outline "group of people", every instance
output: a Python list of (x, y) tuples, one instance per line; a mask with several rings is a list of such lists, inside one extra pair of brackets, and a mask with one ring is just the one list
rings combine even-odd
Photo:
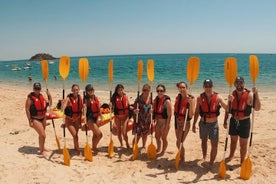
[[(117, 85), (114, 92), (110, 98), (110, 102), (109, 106), (114, 114), (114, 119), (113, 128), (116, 129), (120, 146), (124, 146), (123, 141), (124, 140), (127, 148), (130, 148), (127, 131), (129, 117), (132, 110), (137, 118), (134, 117), (134, 124), (132, 133), (137, 135), (137, 143), (142, 137), (142, 149), (146, 150), (147, 137), (151, 132), (153, 125), (155, 125), (155, 135), (157, 147), (157, 154), (160, 156), (164, 155), (168, 146), (168, 141), (167, 137), (170, 129), (171, 121), (174, 114), (174, 123), (176, 139), (176, 145), (180, 150), (180, 160), (185, 163), (185, 150), (183, 144), (188, 134), (191, 127), (191, 121), (193, 118), (192, 131), (196, 133), (198, 122), (203, 159), (205, 160), (207, 156), (207, 152), (208, 138), (211, 142), (210, 160), (208, 164), (213, 165), (217, 154), (219, 134), (218, 118), (220, 114), (221, 107), (225, 110), (224, 125), (225, 130), (229, 127), (229, 134), (231, 138), (230, 149), (230, 153), (226, 160), (230, 162), (233, 158), (239, 139), (241, 164), (246, 157), (248, 141), (250, 134), (250, 115), (253, 107), (256, 111), (260, 110), (261, 105), (257, 89), (254, 86), (251, 91), (245, 88), (245, 82), (243, 77), (238, 76), (234, 82), (235, 90), (228, 96), (228, 100), (226, 103), (221, 96), (213, 90), (214, 83), (210, 78), (203, 81), (203, 92), (196, 98), (192, 95), (188, 93), (188, 85), (184, 82), (177, 83), (178, 93), (173, 107), (170, 97), (166, 95), (166, 89), (164, 85), (160, 84), (156, 86), (156, 90), (157, 96), (153, 99), (151, 93), (152, 90), (150, 84), (144, 84), (142, 88), (142, 92), (135, 100), (134, 104), (130, 104), (127, 94), (124, 91), (124, 87), (121, 83)], [(79, 86), (75, 83), (72, 87), (72, 92), (63, 101), (62, 106), (65, 116), (65, 125), (73, 137), (75, 149), (79, 155), (81, 154), (78, 141), (78, 131), (82, 127), (81, 118), (84, 113), (86, 118), (85, 128), (93, 131), (92, 144), (92, 149), (94, 153), (98, 152), (97, 146), (103, 135), (99, 127), (101, 120), (100, 102), (95, 93), (93, 86), (89, 83), (85, 88), (85, 92), (83, 98), (79, 93)], [(46, 92), (48, 97), (44, 98), (41, 94), (41, 83), (34, 83), (32, 92), (28, 95), (26, 102), (26, 114), (29, 121), (29, 125), (35, 129), (39, 136), (39, 147), (41, 155), (45, 155), (47, 150), (44, 145), (46, 136), (45, 132), (46, 122), (45, 115), (47, 106), (52, 104), (52, 99), (48, 89)], [(229, 113), (232, 115), (228, 125), (228, 119)]]

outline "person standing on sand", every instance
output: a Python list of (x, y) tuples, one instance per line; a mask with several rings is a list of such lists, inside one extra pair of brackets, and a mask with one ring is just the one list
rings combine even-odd
[(92, 149), (95, 154), (99, 153), (98, 152), (97, 146), (103, 135), (99, 128), (98, 124), (102, 121), (101, 118), (101, 114), (100, 109), (101, 105), (97, 97), (94, 93), (94, 89), (92, 85), (91, 84), (87, 84), (89, 85), (86, 85), (85, 90), (86, 92), (84, 102), (85, 102), (84, 107), (86, 113), (86, 117), (87, 123), (85, 126), (90, 130), (92, 130), (93, 134), (92, 141)]
[[(256, 111), (260, 111), (261, 105), (257, 88), (253, 87), (251, 92), (245, 88), (245, 83), (243, 77), (238, 76), (234, 84), (236, 89), (232, 93), (230, 96), (231, 100), (231, 109), (230, 111), (231, 115), (229, 129), (229, 134), (231, 139), (230, 148), (230, 155), (226, 159), (227, 163), (233, 159), (237, 144), (238, 139), (240, 143), (240, 156), (241, 158), (240, 163), (242, 164), (245, 158), (247, 151), (248, 140), (250, 133), (250, 117), (252, 106)], [(228, 111), (225, 115), (224, 124), (224, 128), (227, 129), (227, 121), (229, 113)]]
[(46, 120), (45, 116), (46, 112), (48, 106), (52, 104), (52, 98), (50, 93), (47, 89), (47, 92), (46, 90), (47, 98), (43, 98), (45, 97), (41, 94), (41, 84), (37, 82), (36, 81), (33, 85), (33, 92), (29, 93), (25, 104), (25, 110), (27, 118), (29, 122), (29, 126), (35, 129), (39, 136), (39, 146), (40, 154), (44, 156), (46, 158), (48, 157), (46, 152), (49, 151), (45, 148), (46, 132), (45, 134), (46, 124)]
[(123, 146), (122, 137), (122, 135), (126, 143), (126, 147), (129, 148), (130, 148), (128, 141), (127, 129), (129, 117), (129, 102), (128, 97), (124, 92), (124, 87), (122, 84), (118, 84), (115, 88), (115, 92), (113, 94), (111, 98), (111, 105), (113, 109), (114, 113), (114, 120), (115, 122), (113, 126), (113, 129), (116, 129), (118, 138), (120, 143), (121, 147)]
[[(150, 92), (151, 90), (151, 86), (148, 84), (144, 84), (142, 90), (142, 94), (135, 100), (134, 105), (134, 110), (135, 114), (139, 113), (138, 116), (138, 122), (136, 122), (136, 117), (135, 120), (133, 130), (133, 134), (137, 134), (137, 145), (139, 141), (142, 136), (142, 148), (145, 152), (146, 148), (146, 143), (148, 135), (150, 132), (151, 117), (151, 113), (150, 110), (152, 105), (151, 100)], [(137, 103), (138, 105), (138, 111), (137, 108)], [(135, 141), (134, 139), (133, 142)]]
[(69, 94), (64, 101), (62, 106), (64, 110), (65, 116), (66, 114), (65, 121), (65, 125), (68, 129), (72, 136), (73, 136), (74, 148), (79, 156), (81, 155), (78, 139), (78, 132), (81, 127), (81, 121), (83, 105), (83, 101), (81, 96), (79, 94), (79, 85), (75, 84), (73, 84), (71, 88), (72, 93)]
[(213, 165), (217, 154), (218, 145), (219, 131), (218, 121), (218, 117), (220, 114), (220, 110), (221, 106), (227, 111), (227, 105), (219, 94), (213, 91), (213, 84), (212, 80), (208, 79), (206, 79), (203, 83), (204, 92), (200, 94), (200, 95), (197, 99), (193, 125), (192, 129), (195, 134), (196, 132), (196, 124), (198, 120), (199, 115), (200, 117), (199, 128), (199, 132), (201, 140), (201, 145), (203, 157), (204, 162), (205, 161), (207, 154), (207, 142), (209, 138), (211, 141), (210, 164), (209, 162), (211, 169)]
[[(176, 144), (177, 148), (179, 148), (182, 141), (184, 142), (188, 133), (190, 129), (190, 121), (192, 118), (194, 114), (195, 108), (195, 100), (193, 96), (188, 94), (188, 90), (187, 83), (185, 82), (178, 82), (176, 85), (178, 89), (179, 92), (175, 100), (174, 108), (175, 122), (175, 126)], [(181, 162), (185, 162), (185, 150), (183, 145), (182, 145), (180, 154), (180, 158)], [(187, 108), (189, 108), (186, 122), (185, 121), (186, 113)], [(183, 131), (184, 121), (185, 123), (186, 123), (184, 133), (183, 137), (182, 138)]]
[[(163, 84), (159, 84), (156, 88), (157, 95), (155, 99), (154, 100), (153, 108), (154, 118), (156, 122), (155, 131), (155, 135), (157, 146), (157, 152), (159, 156), (163, 156), (167, 148), (168, 144), (167, 136), (168, 136), (169, 131), (170, 127), (170, 123), (172, 115), (172, 105), (169, 96), (165, 95), (166, 89), (164, 85)], [(161, 148), (161, 143), (163, 143), (162, 146), (162, 151)]]

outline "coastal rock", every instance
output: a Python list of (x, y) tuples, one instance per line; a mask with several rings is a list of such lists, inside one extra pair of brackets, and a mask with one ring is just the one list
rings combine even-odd
[(56, 58), (49, 54), (43, 53), (39, 53), (35, 55), (30, 58), (29, 60), (38, 60), (36, 61), (45, 60), (43, 59), (48, 60), (52, 60), (56, 59)]

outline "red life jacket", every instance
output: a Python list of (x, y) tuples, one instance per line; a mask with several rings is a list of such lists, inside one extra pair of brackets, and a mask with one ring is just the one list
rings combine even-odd
[(118, 96), (116, 98), (115, 106), (114, 110), (114, 114), (117, 115), (121, 115), (128, 114), (129, 110), (128, 98), (127, 95), (123, 95), (123, 97), (122, 98)]
[(242, 118), (242, 117), (250, 115), (251, 111), (251, 106), (248, 110), (247, 99), (250, 91), (246, 89), (245, 88), (245, 92), (243, 92), (239, 100), (238, 98), (238, 94), (236, 90), (234, 91), (233, 91), (232, 95), (234, 96), (234, 100), (232, 101), (232, 105), (231, 114), (234, 116), (238, 116), (236, 117)]
[(30, 112), (31, 116), (37, 116), (44, 115), (46, 112), (47, 106), (46, 101), (43, 96), (44, 95), (39, 94), (38, 98), (33, 91), (32, 93), (31, 93), (27, 96), (31, 99), (32, 103), (30, 107)]
[(183, 121), (185, 118), (188, 101), (188, 98), (185, 98), (181, 103), (182, 97), (180, 93), (176, 98), (174, 106), (174, 112), (175, 116), (179, 121)]
[(87, 109), (87, 116), (88, 114), (90, 118), (91, 117), (97, 118), (99, 116), (100, 110), (100, 104), (98, 99), (95, 95), (94, 98), (89, 98)]
[(155, 98), (154, 103), (154, 107), (153, 105), (154, 111), (154, 118), (157, 119), (166, 119), (168, 118), (167, 109), (165, 105), (165, 102), (168, 98), (170, 101), (170, 97), (169, 97), (166, 95), (164, 95), (161, 99), (158, 97)]
[(201, 117), (207, 118), (211, 118), (218, 117), (220, 113), (220, 110), (221, 106), (216, 104), (218, 94), (214, 92), (211, 97), (210, 103), (208, 103), (208, 101), (207, 97), (205, 93), (203, 93), (200, 95), (201, 99), (201, 103), (199, 111)]
[(73, 115), (70, 117), (78, 117), (82, 112), (83, 103), (82, 99), (80, 95), (76, 96), (78, 97), (76, 99), (73, 94), (69, 94), (68, 97), (69, 97), (71, 104), (70, 102), (66, 108), (67, 110), (66, 109), (67, 113), (71, 114), (68, 116)]

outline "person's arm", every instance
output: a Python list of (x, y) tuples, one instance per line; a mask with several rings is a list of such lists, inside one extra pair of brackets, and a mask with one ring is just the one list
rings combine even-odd
[(189, 118), (192, 119), (193, 115), (194, 117), (195, 109), (195, 98), (191, 97), (189, 97), (189, 106), (190, 104), (189, 109)]
[(252, 102), (254, 110), (259, 111), (261, 109), (261, 105), (259, 96), (258, 91), (256, 87), (254, 87), (252, 88), (253, 94), (253, 102)]
[(168, 118), (166, 120), (166, 126), (169, 127), (172, 115), (172, 105), (170, 100), (166, 100), (167, 112)]
[(26, 114), (29, 124), (30, 128), (31, 127), (33, 126), (33, 122), (30, 112), (31, 101), (29, 97), (28, 97), (25, 104), (25, 110)]
[(221, 105), (225, 111), (228, 111), (228, 103), (227, 105), (219, 94), (218, 96), (218, 102), (219, 104), (217, 105)]
[(196, 124), (198, 120), (199, 114), (200, 99), (200, 97), (197, 98), (197, 99), (195, 111), (194, 115), (194, 119), (192, 129), (195, 134), (196, 132)]
[(52, 97), (50, 92), (48, 91), (50, 90), (46, 90), (47, 97), (50, 108), (52, 105)]

